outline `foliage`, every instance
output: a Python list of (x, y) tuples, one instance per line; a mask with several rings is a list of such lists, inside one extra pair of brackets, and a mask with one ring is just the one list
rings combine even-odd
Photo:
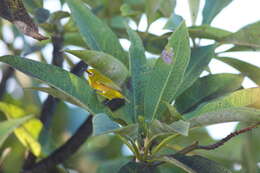
[[(0, 84), (0, 109), (1, 113), (0, 132), (0, 172), (12, 173), (61, 172), (105, 172), (120, 173), (131, 172), (160, 173), (174, 172), (205, 173), (210, 171), (215, 173), (232, 172), (235, 164), (240, 164), (243, 172), (258, 173), (257, 162), (259, 158), (259, 134), (251, 130), (260, 124), (260, 88), (243, 88), (242, 84), (246, 76), (259, 86), (260, 82), (260, 68), (236, 58), (223, 56), (215, 49), (231, 43), (233, 47), (225, 52), (258, 50), (260, 46), (259, 37), (260, 23), (256, 22), (246, 26), (235, 33), (211, 26), (213, 19), (233, 0), (206, 0), (204, 7), (200, 10), (200, 0), (189, 0), (192, 26), (188, 26), (183, 18), (175, 13), (176, 0), (54, 0), (69, 6), (69, 12), (60, 10), (51, 13), (48, 8), (43, 9), (44, 0), (0, 0), (0, 29), (8, 28), (14, 36), (13, 40), (8, 40), (4, 32), (0, 32), (0, 39), (10, 54), (1, 55), (2, 80)], [(218, 143), (211, 138), (205, 130), (205, 126), (225, 122), (239, 122), (238, 126), (241, 130), (232, 134)], [(140, 23), (142, 15), (147, 15), (148, 29), (152, 23), (163, 18), (169, 19), (164, 28), (169, 31), (161, 36), (154, 35), (146, 31), (134, 30), (129, 26), (129, 22)], [(241, 74), (224, 73), (215, 75), (210, 72), (209, 63), (214, 59), (219, 60), (237, 69)], [(21, 91), (7, 92), (10, 85), (7, 79), (13, 79), (16, 88), (25, 88)], [(129, 49), (124, 49), (118, 38), (128, 39), (131, 45)], [(210, 39), (215, 43), (207, 45), (199, 44), (202, 39)], [(22, 39), (23, 46), (18, 48), (11, 42)], [(52, 57), (45, 53), (49, 45), (53, 46)], [(200, 25), (195, 26), (201, 10), (203, 19)], [(211, 145), (201, 147), (194, 140)], [(158, 58), (150, 58), (146, 52), (155, 54)], [(42, 100), (43, 92), (49, 96)], [(233, 147), (227, 143), (231, 138)], [(244, 137), (238, 134), (248, 132)], [(35, 55), (34, 61), (28, 57)], [(13, 68), (21, 72), (14, 73)], [(14, 162), (20, 166), (13, 167)], [(217, 148), (217, 151), (206, 151)], [(29, 36), (37, 40), (33, 42)], [(126, 151), (132, 153), (128, 157)], [(232, 150), (232, 156), (227, 154)], [(207, 75), (201, 75), (207, 71)]]

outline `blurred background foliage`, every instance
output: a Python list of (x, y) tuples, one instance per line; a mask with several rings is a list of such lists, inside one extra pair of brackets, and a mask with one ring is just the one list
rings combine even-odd
[[(105, 22), (117, 35), (120, 39), (127, 39), (127, 34), (125, 28), (124, 22), (130, 23), (130, 26), (137, 26), (140, 24), (142, 17), (146, 16), (148, 26), (146, 31), (137, 31), (142, 39), (147, 54), (153, 57), (159, 56), (166, 44), (171, 31), (175, 29), (182, 20), (182, 17), (174, 13), (175, 4), (179, 1), (171, 0), (83, 0), (92, 12)], [(217, 44), (234, 44), (231, 48), (223, 52), (250, 51), (258, 51), (260, 47), (260, 21), (247, 26), (235, 33), (230, 32), (220, 28), (211, 27), (210, 24), (216, 15), (233, 0), (223, 0), (219, 1), (209, 0), (204, 1), (196, 0), (189, 0), (192, 26), (189, 26), (189, 33), (194, 48), (199, 45), (201, 39), (207, 39), (212, 40)], [(60, 167), (64, 172), (77, 173), (77, 172), (84, 173), (107, 172), (118, 169), (112, 166), (119, 163), (125, 164), (127, 159), (122, 156), (132, 155), (128, 148), (120, 141), (116, 135), (109, 134), (91, 138), (80, 150), (62, 165)], [(260, 162), (260, 134), (258, 129), (236, 137), (224, 145), (224, 146), (212, 151), (194, 151), (194, 153), (200, 154), (225, 166), (234, 172), (255, 173), (260, 172), (259, 166)], [(51, 13), (46, 6), (43, 9), (44, 0), (23, 0), (27, 10), (30, 14), (35, 22), (39, 25), (40, 32), (49, 37), (59, 33), (64, 41), (64, 45), (63, 49), (70, 48), (88, 48), (84, 42), (69, 14), (67, 5), (64, 0), (60, 0), (61, 8), (56, 11)], [(28, 89), (22, 89), (34, 86), (46, 86), (35, 79), (30, 78), (6, 65), (1, 64), (1, 73), (0, 96), (1, 102), (8, 103), (21, 107), (29, 115), (40, 115), (43, 101), (47, 95), (42, 93)], [(0, 35), (1, 55), (11, 54), (23, 56), (43, 62), (51, 63), (52, 54), (51, 50), (52, 44), (50, 39), (39, 42), (21, 34), (16, 27), (6, 20), (0, 19)], [(80, 108), (72, 105), (66, 102), (59, 102), (54, 112), (54, 118), (49, 127), (49, 131), (40, 135), (40, 142), (43, 148), (44, 153), (48, 154), (67, 140), (76, 130), (87, 117), (86, 112)], [(28, 153), (26, 149), (18, 140), (14, 134), (11, 134), (3, 144), (0, 149), (0, 172), (5, 173), (18, 173), (21, 169), (25, 158)], [(198, 128), (190, 133), (189, 137), (183, 138), (175, 138), (174, 143), (170, 143), (163, 149), (162, 153), (168, 153), (172, 150), (178, 150), (188, 145), (197, 140), (203, 144), (209, 144), (215, 141), (208, 133), (207, 128)], [(215, 57), (239, 70), (244, 75), (248, 77), (258, 85), (260, 84), (260, 68), (251, 64), (247, 64), (237, 59), (233, 61), (220, 58), (221, 54), (216, 53)], [(150, 25), (154, 22), (163, 18), (169, 20), (165, 26), (166, 32), (158, 36), (147, 32)], [(64, 58), (63, 69), (70, 70), (79, 60), (73, 56), (64, 53)], [(182, 173), (183, 171), (166, 163), (160, 168), (163, 173), (171, 172)], [(218, 92), (203, 98), (200, 102), (215, 98)], [(196, 22), (198, 12), (202, 12), (203, 16), (202, 23)], [(179, 111), (183, 112), (193, 108), (182, 109), (184, 105), (176, 105)], [(233, 85), (232, 91), (241, 88), (241, 82), (238, 81), (238, 86)], [(237, 128), (247, 127), (245, 123), (239, 123)], [(203, 9), (199, 9), (201, 3), (205, 3)], [(4, 115), (0, 115), (1, 120), (5, 120)], [(204, 69), (210, 74), (210, 68)], [(108, 169), (97, 169), (103, 167)], [(152, 63), (153, 59), (148, 60)], [(181, 100), (181, 96), (177, 99)]]

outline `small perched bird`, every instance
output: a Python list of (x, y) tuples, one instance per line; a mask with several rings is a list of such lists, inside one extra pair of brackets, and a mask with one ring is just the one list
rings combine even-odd
[(110, 100), (118, 98), (122, 98), (123, 99), (125, 98), (121, 92), (119, 91), (121, 91), (120, 87), (115, 84), (112, 80), (105, 76), (101, 74), (101, 73), (94, 69), (89, 69), (86, 71), (88, 74), (88, 82), (91, 87), (96, 90), (97, 90), (97, 93), (101, 95)]

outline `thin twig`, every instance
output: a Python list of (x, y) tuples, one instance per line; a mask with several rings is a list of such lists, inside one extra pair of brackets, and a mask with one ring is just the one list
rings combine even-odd
[(23, 173), (47, 173), (51, 170), (57, 165), (62, 163), (66, 160), (77, 151), (80, 147), (91, 135), (93, 130), (92, 119), (93, 115), (89, 115), (87, 119), (85, 121), (79, 128), (73, 136), (64, 144), (56, 150), (50, 155), (46, 158), (35, 164), (31, 167), (23, 171)]
[[(173, 158), (179, 154), (183, 154), (184, 155), (193, 151), (196, 150), (202, 149), (203, 150), (213, 150), (217, 148), (218, 148), (223, 145), (234, 137), (243, 133), (245, 133), (252, 130), (252, 129), (257, 128), (260, 124), (260, 122), (259, 122), (255, 124), (247, 127), (243, 129), (236, 131), (232, 133), (231, 133), (227, 136), (221, 140), (213, 144), (207, 145), (199, 145), (199, 142), (197, 141), (190, 145), (177, 152), (174, 154), (168, 155), (168, 157), (173, 157)], [(152, 165), (157, 166), (158, 166), (164, 163), (165, 162), (157, 162)]]
[(223, 145), (231, 139), (236, 136), (249, 131), (253, 129), (258, 127), (260, 124), (260, 122), (259, 122), (255, 124), (240, 130), (236, 131), (232, 133), (231, 133), (227, 136), (221, 140), (213, 144), (207, 145), (199, 145), (199, 142), (197, 141), (191, 145), (187, 147), (186, 147), (180, 151), (175, 154), (186, 154), (192, 151), (200, 149), (207, 150), (213, 150)]
[(246, 132), (250, 131), (255, 128), (257, 128), (260, 124), (260, 122), (259, 122), (255, 124), (240, 130), (234, 132), (230, 134), (221, 140), (213, 144), (204, 146), (200, 145), (198, 145), (196, 149), (211, 150), (213, 150), (223, 145), (231, 139), (236, 136)]

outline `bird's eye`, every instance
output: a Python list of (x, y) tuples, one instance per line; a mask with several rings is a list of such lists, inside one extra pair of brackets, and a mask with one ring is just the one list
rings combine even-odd
[(93, 76), (94, 74), (94, 73), (87, 70), (85, 71), (87, 72), (89, 76)]

